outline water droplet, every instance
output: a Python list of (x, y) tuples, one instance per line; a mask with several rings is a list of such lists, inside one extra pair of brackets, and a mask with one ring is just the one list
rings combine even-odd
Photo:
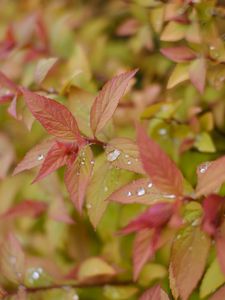
[(176, 197), (176, 196), (172, 194), (167, 194), (169, 195), (166, 194), (162, 196), (169, 199), (175, 199)]
[(35, 280), (39, 279), (40, 275), (38, 271), (34, 271), (32, 274), (32, 278)]
[(93, 160), (92, 159), (90, 163), (93, 165), (94, 165), (95, 161)]
[(74, 295), (73, 295), (72, 299), (75, 300), (79, 300), (79, 296), (76, 294)]
[(129, 190), (127, 193), (128, 198), (129, 197), (133, 195), (132, 194)]
[(84, 165), (86, 163), (83, 161), (81, 161), (81, 165)]
[(108, 187), (106, 185), (104, 188), (105, 193), (106, 192), (108, 191)]
[(40, 161), (44, 159), (44, 155), (43, 154), (39, 154), (37, 158), (38, 161)]
[(199, 172), (203, 174), (206, 172), (209, 166), (209, 163), (203, 163), (205, 164), (201, 164), (198, 168)]
[(109, 153), (108, 152), (107, 159), (108, 161), (112, 162), (116, 160), (120, 155), (121, 154), (119, 150), (117, 149), (115, 149), (115, 150)]
[(148, 183), (148, 188), (151, 188), (153, 185), (153, 183), (151, 182)]
[(131, 165), (131, 161), (128, 161), (127, 164), (130, 165)]
[(139, 188), (137, 191), (137, 195), (140, 196), (146, 195), (145, 194), (145, 189), (143, 188)]
[(210, 50), (215, 50), (215, 46), (211, 45), (210, 44), (210, 48), (209, 46)]
[(178, 236), (177, 234), (177, 239), (178, 241), (181, 237), (180, 233)]
[(167, 130), (164, 128), (160, 128), (158, 132), (159, 132), (160, 135), (166, 135), (167, 134)]
[(86, 203), (86, 208), (89, 209), (93, 208), (92, 207), (92, 204), (88, 203), (87, 205)]
[(127, 154), (125, 154), (125, 158), (129, 158), (129, 155)]

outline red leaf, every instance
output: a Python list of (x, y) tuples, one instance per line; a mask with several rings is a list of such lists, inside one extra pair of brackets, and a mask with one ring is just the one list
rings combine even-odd
[(225, 285), (222, 287), (217, 291), (215, 293), (212, 297), (209, 298), (209, 300), (224, 300), (225, 290)]
[(225, 162), (225, 156), (223, 156), (218, 159), (214, 161), (204, 163), (199, 166), (198, 167), (197, 171), (198, 181), (196, 189), (196, 197), (198, 197), (202, 195), (206, 195), (217, 192), (220, 187), (225, 181), (225, 172), (224, 168)]
[(18, 164), (13, 173), (13, 175), (15, 175), (25, 170), (28, 170), (37, 166), (41, 165), (47, 153), (54, 143), (54, 140), (44, 140), (39, 144), (35, 146), (30, 150), (28, 151), (22, 161)]
[(4, 213), (0, 215), (0, 219), (4, 220), (5, 219), (12, 219), (23, 216), (27, 216), (34, 217), (38, 216), (42, 213), (47, 209), (47, 207), (46, 203), (38, 201), (26, 200), (22, 202), (18, 204), (17, 204), (11, 208), (10, 208)]
[(153, 287), (144, 292), (144, 294), (138, 299), (141, 300), (169, 300), (169, 299), (168, 295), (164, 292), (159, 285), (157, 285)]
[(190, 225), (182, 229), (179, 233), (176, 239), (173, 244), (171, 256), (170, 267), (170, 284), (173, 294), (176, 295), (178, 294), (182, 300), (187, 300), (197, 285), (204, 271), (208, 254), (210, 247), (210, 240), (207, 235), (202, 232), (199, 227)]
[(43, 163), (40, 169), (38, 174), (34, 180), (33, 183), (38, 181), (42, 179), (59, 168), (71, 162), (71, 159), (75, 159), (78, 150), (77, 146), (70, 145), (64, 144), (65, 143), (56, 142), (47, 153)]
[(137, 73), (137, 69), (132, 71), (121, 74), (113, 78), (106, 83), (95, 99), (91, 111), (91, 127), (94, 134), (95, 135), (100, 132), (107, 123), (111, 118), (121, 98), (124, 94), (130, 80)]
[(148, 205), (152, 204), (156, 202), (164, 201), (165, 202), (167, 200), (171, 202), (171, 195), (161, 193), (152, 183), (148, 178), (141, 178), (121, 187), (121, 188), (111, 194), (108, 199), (109, 200), (122, 203), (124, 204), (133, 203), (140, 203)]
[(155, 253), (156, 249), (153, 245), (152, 240), (153, 236), (153, 232), (147, 229), (148, 230), (143, 230), (137, 233), (137, 234), (134, 241), (133, 248), (133, 269), (134, 267), (133, 273), (133, 277), (135, 281), (136, 281), (143, 267), (146, 263), (146, 262), (152, 258)]
[(213, 235), (215, 234), (218, 224), (219, 226), (220, 220), (220, 214), (222, 206), (225, 202), (225, 198), (218, 195), (212, 194), (205, 198), (203, 203), (204, 215), (203, 224), (203, 228), (208, 234)]
[(37, 120), (44, 126), (48, 133), (60, 138), (68, 140), (76, 140), (80, 145), (83, 141), (83, 139), (79, 132), (79, 128), (78, 127), (75, 119), (69, 110), (63, 105), (54, 100), (45, 97), (29, 91), (23, 88), (22, 90), (24, 97), (29, 109)]
[(184, 62), (192, 60), (196, 57), (196, 54), (189, 48), (185, 46), (179, 46), (181, 47), (163, 48), (159, 51), (165, 56), (175, 62)]
[(81, 212), (82, 210), (84, 199), (85, 193), (92, 174), (93, 166), (93, 155), (91, 150), (90, 147), (86, 146), (85, 149), (81, 150), (81, 154), (79, 156), (74, 162), (72, 165), (68, 166), (65, 175), (65, 182), (67, 189), (74, 204), (78, 211)]
[(164, 226), (170, 219), (173, 213), (173, 205), (169, 203), (158, 203), (154, 205), (153, 205), (143, 213), (135, 219), (128, 224), (125, 228), (123, 228), (121, 232), (124, 234), (126, 234), (142, 230), (142, 229), (151, 228), (160, 228)]
[(200, 93), (203, 93), (204, 91), (206, 79), (206, 63), (204, 58), (202, 57), (201, 57), (192, 62), (190, 66), (189, 73), (190, 79), (192, 83)]
[(175, 164), (160, 147), (158, 144), (148, 137), (141, 126), (137, 126), (137, 142), (139, 147), (140, 155), (142, 161), (143, 167), (146, 172), (150, 177), (153, 183), (161, 191), (171, 195), (177, 196), (181, 196), (183, 193), (183, 177), (180, 171)]
[(221, 269), (225, 275), (225, 250), (224, 252), (225, 246), (225, 222), (223, 222), (218, 231), (216, 237), (216, 244), (217, 254)]

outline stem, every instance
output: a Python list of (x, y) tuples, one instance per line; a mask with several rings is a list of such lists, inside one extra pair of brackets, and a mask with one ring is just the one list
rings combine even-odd
[[(105, 286), (105, 285), (124, 286), (133, 285), (133, 281), (129, 280), (125, 281), (118, 281), (114, 280), (116, 281), (97, 283), (86, 283), (68, 284), (70, 285), (64, 284), (56, 284), (49, 286), (38, 287), (32, 288), (27, 287), (23, 286), (25, 292), (31, 294), (40, 292), (44, 291), (48, 291), (54, 289), (65, 289), (66, 287), (71, 288), (81, 288), (79, 289), (86, 288), (100, 288)], [(10, 292), (6, 292), (5, 296), (1, 299), (6, 300), (8, 296), (9, 297), (16, 296), (18, 292), (19, 288), (19, 286), (17, 289)]]

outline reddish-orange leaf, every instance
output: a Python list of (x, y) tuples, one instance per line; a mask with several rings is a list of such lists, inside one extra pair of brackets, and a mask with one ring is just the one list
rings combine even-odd
[(7, 211), (0, 215), (0, 219), (2, 220), (7, 219), (13, 219), (19, 217), (26, 216), (35, 217), (46, 211), (47, 207), (46, 203), (38, 201), (28, 200), (26, 200), (8, 209)]
[(209, 298), (209, 300), (224, 300), (225, 292), (225, 285), (222, 287), (217, 291), (215, 293), (212, 297)]
[(225, 223), (224, 221), (218, 230), (216, 237), (216, 246), (218, 259), (220, 263), (220, 266), (222, 270), (224, 273), (225, 275)]
[(137, 180), (136, 180), (122, 187), (110, 195), (108, 199), (109, 200), (122, 203), (124, 204), (135, 203), (140, 203), (148, 205), (152, 204), (159, 201), (163, 201), (165, 202), (167, 200), (171, 202), (175, 197), (171, 197), (171, 195), (164, 193), (160, 192), (153, 184), (150, 179), (146, 178), (142, 178)]
[(34, 180), (33, 183), (38, 181), (42, 179), (59, 168), (65, 165), (66, 164), (71, 162), (71, 159), (75, 159), (77, 152), (77, 148), (74, 149), (74, 153), (72, 147), (67, 147), (67, 145), (63, 143), (56, 142), (47, 153), (43, 163), (40, 169), (38, 174)]
[(86, 146), (81, 152), (78, 158), (76, 159), (72, 165), (68, 166), (65, 175), (65, 182), (67, 189), (74, 204), (78, 211), (81, 212), (83, 207), (85, 193), (92, 174), (93, 166), (94, 162), (93, 159), (93, 155), (91, 150), (90, 147)]
[(28, 151), (22, 161), (18, 164), (13, 173), (13, 175), (15, 175), (25, 170), (28, 170), (33, 168), (42, 164), (47, 153), (54, 143), (54, 140), (44, 140), (39, 144), (35, 146), (30, 150)]
[(29, 91), (23, 88), (22, 90), (24, 97), (29, 109), (37, 120), (44, 126), (48, 133), (60, 138), (68, 140), (75, 140), (79, 143), (83, 143), (83, 139), (79, 131), (76, 120), (68, 109), (63, 105), (54, 100), (45, 97)]
[(197, 170), (198, 181), (196, 189), (196, 196), (198, 197), (202, 195), (206, 195), (217, 192), (218, 190), (225, 181), (225, 171), (224, 167), (225, 163), (225, 156), (223, 156), (218, 159), (214, 161), (210, 162), (206, 162), (200, 165)]
[(203, 93), (204, 91), (206, 79), (206, 65), (205, 58), (201, 57), (202, 58), (197, 58), (196, 60), (192, 62), (190, 66), (189, 73), (190, 79), (192, 83), (200, 93)]
[(174, 47), (166, 48), (162, 48), (160, 51), (163, 55), (175, 62), (184, 62), (192, 60), (196, 57), (196, 54), (189, 48), (185, 46), (181, 46), (179, 47)]
[(169, 298), (168, 296), (162, 288), (158, 285), (155, 286), (145, 291), (143, 295), (138, 299), (140, 300), (169, 300)]
[(173, 244), (171, 256), (170, 267), (170, 285), (173, 291), (174, 296), (175, 295), (179, 294), (182, 300), (187, 300), (197, 285), (204, 271), (207, 258), (210, 247), (210, 240), (206, 234), (201, 231), (199, 227), (190, 225), (181, 230)]
[(179, 196), (183, 194), (183, 177), (180, 171), (172, 160), (168, 156), (160, 147), (156, 142), (149, 138), (142, 127), (138, 125), (137, 128), (137, 142), (139, 147), (140, 155), (142, 161), (143, 167), (146, 172), (150, 177), (153, 183), (160, 191), (165, 193), (171, 195)]
[(95, 99), (91, 111), (91, 127), (94, 135), (98, 134), (104, 127), (111, 118), (121, 98), (124, 94), (128, 85), (128, 84), (132, 77), (137, 73), (137, 69), (132, 71), (121, 74), (113, 78), (106, 83)]
[(19, 283), (23, 283), (25, 268), (25, 256), (21, 247), (18, 241), (14, 235), (12, 234), (8, 234), (8, 235), (1, 246), (1, 253), (0, 260), (1, 270), (1, 274), (5, 277), (10, 281), (18, 284)]
[(135, 142), (128, 138), (113, 138), (107, 145), (106, 149), (107, 159), (114, 167), (124, 169), (138, 173), (142, 173), (141, 174), (145, 173), (142, 166), (141, 160), (140, 160), (138, 148)]

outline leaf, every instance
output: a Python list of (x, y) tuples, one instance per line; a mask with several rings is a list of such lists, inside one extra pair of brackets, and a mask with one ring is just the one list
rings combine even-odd
[(103, 281), (107, 278), (115, 277), (116, 273), (115, 269), (100, 257), (91, 257), (82, 262), (78, 270), (77, 278), (79, 282), (99, 282)]
[(46, 211), (47, 207), (46, 203), (40, 201), (26, 200), (22, 202), (17, 204), (10, 208), (5, 212), (0, 215), (0, 219), (2, 220), (9, 219), (13, 219), (18, 217), (27, 216), (34, 217), (38, 216), (45, 211)]
[(134, 286), (121, 286), (105, 285), (104, 288), (103, 292), (104, 296), (108, 299), (115, 300), (119, 300), (130, 299), (138, 292), (138, 288)]
[(115, 202), (119, 202), (124, 204), (137, 203), (143, 204), (150, 205), (156, 202), (164, 201), (164, 203), (167, 199), (170, 203), (171, 201), (171, 195), (161, 193), (152, 183), (148, 178), (144, 178), (133, 181), (124, 186), (112, 193), (107, 199)]
[(106, 208), (109, 203), (106, 199), (107, 199), (112, 192), (121, 186), (129, 181), (131, 175), (125, 171), (113, 168), (112, 168), (106, 163), (104, 155), (95, 160), (94, 174), (90, 183), (88, 187), (86, 199), (86, 206), (88, 210), (88, 215), (93, 226), (96, 227), (101, 219)]
[(204, 58), (202, 57), (201, 57), (192, 62), (190, 66), (189, 73), (190, 79), (192, 83), (201, 94), (204, 92), (205, 85), (206, 79), (206, 63)]
[(54, 100), (45, 97), (29, 91), (25, 89), (22, 89), (23, 94), (28, 107), (34, 116), (42, 125), (48, 132), (48, 133), (60, 138), (67, 140), (73, 140), (78, 142), (78, 144), (82, 143), (83, 139), (81, 136), (75, 119), (69, 110), (63, 105)]
[(208, 299), (210, 300), (224, 300), (225, 290), (225, 285), (217, 291), (213, 296)]
[(225, 275), (225, 251), (224, 253), (225, 245), (225, 223), (224, 221), (218, 230), (216, 237), (216, 247), (218, 260), (220, 264), (221, 269)]
[(215, 146), (211, 137), (207, 132), (201, 132), (196, 136), (196, 140), (194, 144), (194, 145), (199, 151), (204, 152), (215, 152), (216, 150)]
[(109, 163), (111, 163), (113, 167), (124, 169), (138, 173), (143, 174), (144, 172), (140, 159), (139, 154), (138, 148), (135, 142), (134, 143), (131, 139), (125, 138), (115, 138), (108, 142), (107, 145), (106, 149), (107, 159)]
[(205, 274), (200, 287), (200, 297), (203, 298), (204, 298), (213, 292), (218, 288), (225, 282), (225, 278), (224, 275), (221, 270), (219, 265), (218, 260), (215, 259), (209, 267)]
[(24, 278), (25, 266), (25, 257), (22, 249), (18, 241), (14, 235), (10, 233), (6, 238), (3, 243), (1, 247), (1, 251), (0, 262), (2, 275), (8, 279), (10, 281), (17, 284), (22, 283), (23, 283)]
[(15, 92), (15, 93), (19, 94), (21, 93), (17, 85), (11, 80), (3, 73), (0, 70), (0, 86), (6, 87), (11, 91)]
[(54, 140), (52, 140), (48, 139), (43, 141), (39, 144), (35, 146), (30, 150), (28, 151), (22, 161), (18, 164), (13, 173), (13, 175), (15, 175), (25, 170), (28, 170), (40, 165), (41, 165), (46, 155), (49, 150), (53, 145), (54, 144)]
[(137, 126), (137, 141), (144, 170), (150, 176), (151, 180), (156, 187), (162, 192), (166, 193), (170, 195), (181, 196), (183, 193), (183, 177), (180, 171), (175, 164), (160, 147), (157, 143), (150, 139), (144, 131), (141, 126)]
[(94, 159), (93, 161), (93, 155), (90, 147), (86, 146), (81, 152), (77, 158), (72, 165), (68, 166), (67, 167), (65, 175), (65, 183), (68, 191), (70, 195), (72, 201), (79, 212), (81, 212), (83, 207), (84, 199), (85, 195), (90, 179), (92, 175)]
[(164, 290), (163, 291), (159, 285), (157, 285), (145, 291), (139, 299), (140, 300), (169, 300), (169, 298), (167, 294), (166, 294)]
[(160, 37), (161, 40), (164, 41), (170, 42), (171, 41), (177, 41), (182, 39), (185, 37), (186, 27), (185, 25), (172, 21), (168, 23), (164, 29)]
[(180, 231), (176, 239), (173, 244), (172, 249), (170, 265), (170, 278), (171, 288), (173, 288), (173, 292), (175, 295), (178, 293), (182, 300), (187, 300), (197, 285), (204, 271), (208, 253), (210, 248), (210, 240), (207, 235), (202, 232), (197, 226), (188, 226)]
[(5, 178), (14, 160), (15, 156), (15, 155), (12, 143), (11, 142), (5, 134), (0, 133), (0, 166), (1, 164), (0, 173), (0, 179), (1, 179)]
[(206, 162), (198, 166), (197, 171), (198, 180), (197, 181), (196, 193), (196, 197), (200, 197), (202, 195), (206, 195), (217, 192), (220, 187), (225, 181), (225, 173), (224, 168), (225, 160), (225, 156), (223, 156), (215, 160), (210, 162)]
[(68, 163), (70, 163), (71, 159), (75, 159), (78, 151), (76, 144), (75, 147), (73, 144), (69, 145), (59, 142), (55, 142), (57, 143), (53, 144), (49, 151), (48, 151), (40, 169), (36, 177), (33, 181), (33, 183), (39, 181), (59, 168), (67, 164)]
[(124, 234), (126, 234), (139, 231), (143, 229), (149, 228), (158, 228), (156, 229), (163, 227), (169, 221), (172, 216), (173, 212), (173, 205), (170, 203), (158, 203), (153, 205), (149, 208), (143, 213), (133, 220), (126, 226), (120, 231)]
[(185, 46), (181, 46), (177, 47), (165, 48), (160, 49), (160, 52), (165, 56), (171, 60), (178, 63), (180, 62), (184, 62), (192, 60), (196, 57), (196, 54), (189, 48)]
[(36, 68), (34, 77), (35, 79), (36, 84), (39, 85), (42, 83), (48, 74), (54, 66), (58, 60), (58, 58), (57, 58), (51, 57), (53, 58), (42, 59), (39, 61)]
[(169, 78), (169, 80), (167, 84), (167, 88), (169, 89), (172, 88), (178, 84), (189, 79), (189, 64), (185, 63), (184, 63), (177, 64)]
[(92, 106), (90, 118), (91, 118), (91, 127), (94, 135), (98, 134), (104, 127), (111, 118), (121, 98), (124, 94), (130, 80), (136, 73), (138, 69), (131, 71), (119, 75), (113, 78), (107, 82), (99, 93), (97, 97), (96, 97)]

